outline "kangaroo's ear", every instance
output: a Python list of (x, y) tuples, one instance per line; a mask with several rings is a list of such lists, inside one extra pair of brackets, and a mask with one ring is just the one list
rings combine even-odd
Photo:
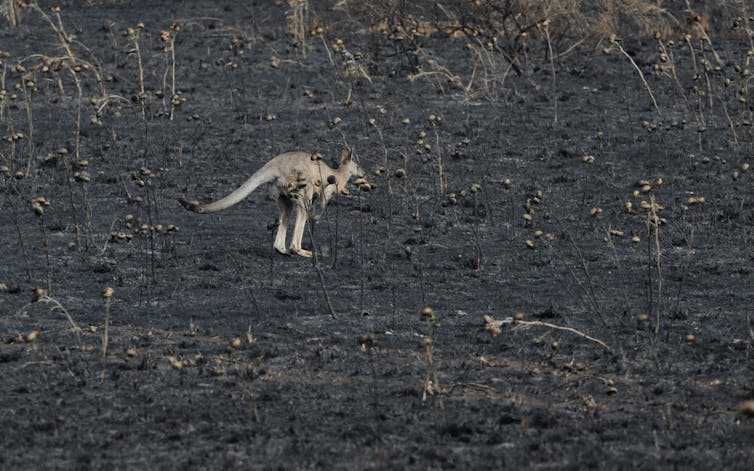
[(341, 153), (340, 161), (341, 163), (345, 163), (349, 162), (352, 158), (353, 153), (351, 149), (349, 148), (344, 148)]

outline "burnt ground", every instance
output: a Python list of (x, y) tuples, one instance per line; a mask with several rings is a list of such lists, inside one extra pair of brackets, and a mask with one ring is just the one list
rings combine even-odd
[[(63, 4), (61, 18), (80, 62), (48, 63), (39, 56), (64, 56), (54, 31), (40, 14), (28, 11), (19, 27), (0, 29), (4, 74), (2, 165), (7, 166), (0, 203), (0, 330), (1, 468), (359, 468), (752, 469), (754, 424), (737, 406), (754, 396), (751, 313), (753, 223), (751, 110), (744, 101), (748, 77), (738, 72), (747, 44), (730, 36), (716, 43), (722, 66), (693, 80), (704, 53), (679, 42), (670, 47), (679, 84), (652, 68), (659, 61), (656, 40), (626, 39), (622, 46), (634, 58), (658, 101), (656, 110), (635, 68), (620, 52), (586, 48), (558, 57), (555, 90), (545, 44), (533, 40), (523, 75), (506, 71), (500, 55), (471, 74), (475, 56), (462, 40), (433, 35), (408, 41), (370, 29), (343, 10), (312, 6), (310, 21), (326, 25), (325, 38), (307, 36), (308, 55), (293, 47), (282, 4), (239, 6), (238, 2), (188, 2), (176, 13), (171, 4), (99, 2), (86, 8)], [(279, 255), (271, 249), (277, 205), (260, 190), (235, 207), (208, 217), (189, 213), (175, 202), (181, 195), (208, 201), (223, 196), (278, 152), (297, 149), (321, 152), (327, 160), (337, 157), (345, 142), (352, 146), (375, 188), (339, 196), (304, 241), (319, 253), (317, 261)], [(177, 108), (171, 105), (172, 59), (159, 35), (174, 22)], [(503, 321), (519, 313), (494, 339), (485, 328), (484, 315)], [(110, 286), (107, 359), (102, 359), (108, 305), (100, 296)], [(424, 305), (433, 307), (437, 322), (431, 326), (419, 314)], [(574, 333), (531, 321), (575, 329), (605, 343), (606, 347)], [(29, 203), (37, 196), (47, 197), (40, 217)], [(48, 291), (37, 303), (29, 303), (34, 286)], [(336, 36), (355, 59), (335, 50)], [(140, 96), (139, 57), (144, 71), (144, 94)]]

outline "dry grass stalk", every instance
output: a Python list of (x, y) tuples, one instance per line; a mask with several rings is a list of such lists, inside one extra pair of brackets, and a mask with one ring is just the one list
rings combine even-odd
[(660, 222), (660, 218), (657, 213), (658, 206), (655, 201), (654, 196), (650, 196), (650, 213), (648, 219), (648, 223), (649, 227), (654, 229), (654, 235), (653, 240), (655, 244), (655, 259), (657, 274), (657, 301), (655, 307), (655, 335), (659, 335), (660, 327), (661, 304), (663, 284), (662, 269), (662, 255), (659, 231)]
[(648, 93), (654, 107), (658, 114), (661, 113), (653, 92), (640, 68), (631, 56), (622, 46), (618, 41), (614, 35), (610, 38), (611, 42), (611, 45), (616, 47), (622, 55), (626, 57), (638, 73), (643, 84)]
[(5, 17), (11, 27), (14, 28), (20, 24), (22, 15), (20, 7), (22, 3), (18, 0), (3, 0), (0, 4), (0, 14)]
[(108, 287), (103, 291), (101, 295), (105, 303), (105, 319), (102, 343), (102, 350), (101, 354), (102, 360), (102, 368), (100, 376), (101, 383), (105, 380), (107, 356), (109, 344), (109, 332), (111, 299), (114, 293), (112, 288)]
[(308, 0), (288, 0), (289, 9), (286, 16), (290, 32), (293, 36), (295, 49), (305, 58), (307, 54), (306, 34), (308, 18), (308, 10), (309, 4)]
[(440, 325), (432, 307), (424, 307), (421, 312), (421, 318), (426, 322), (428, 329), (428, 334), (423, 340), (422, 345), (424, 346), (425, 354), (426, 369), (422, 394), (422, 404), (425, 404), (429, 396), (438, 396), (438, 405), (444, 416), (445, 411), (444, 404), (441, 395), (446, 392), (440, 385), (439, 379), (437, 373), (437, 368), (434, 355), (436, 330)]
[[(35, 302), (51, 305), (50, 311), (54, 312), (57, 311), (61, 312), (66, 318), (71, 328), (71, 331), (75, 334), (79, 348), (80, 350), (82, 346), (80, 335), (81, 329), (77, 325), (70, 314), (65, 308), (57, 299), (53, 298), (47, 294), (42, 294)], [(19, 311), (25, 310), (30, 305), (28, 304)]]

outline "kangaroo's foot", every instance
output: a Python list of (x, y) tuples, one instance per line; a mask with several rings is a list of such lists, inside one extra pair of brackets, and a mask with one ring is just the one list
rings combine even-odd
[(285, 255), (290, 255), (291, 252), (290, 252), (283, 246), (274, 245), (274, 249), (279, 253)]
[(300, 256), (309, 258), (313, 256), (311, 251), (300, 248), (291, 247), (289, 252), (292, 254), (298, 255)]

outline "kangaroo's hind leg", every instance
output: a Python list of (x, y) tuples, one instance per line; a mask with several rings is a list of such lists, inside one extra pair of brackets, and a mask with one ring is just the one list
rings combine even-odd
[(291, 200), (287, 197), (282, 195), (277, 200), (280, 212), (274, 246), (275, 250), (283, 254), (288, 254), (286, 247), (286, 242), (287, 228), (289, 224), (291, 211), (293, 204)]
[(290, 249), (290, 253), (306, 257), (312, 257), (312, 251), (301, 249), (302, 240), (306, 223), (308, 218), (307, 211), (303, 204), (298, 202), (294, 204), (294, 210), (296, 214), (296, 218), (294, 228)]

